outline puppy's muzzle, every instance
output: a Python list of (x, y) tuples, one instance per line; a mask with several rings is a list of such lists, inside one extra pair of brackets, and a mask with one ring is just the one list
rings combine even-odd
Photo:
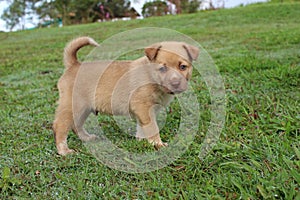
[(165, 87), (167, 91), (166, 92), (170, 94), (178, 94), (184, 92), (187, 88), (187, 82), (183, 80), (175, 80), (171, 81), (173, 80), (169, 81), (169, 85), (168, 83), (166, 87)]
[(163, 84), (166, 89), (166, 93), (172, 94), (176, 94), (184, 92), (187, 88), (187, 80), (180, 74), (176, 72), (173, 72), (171, 76), (167, 77), (166, 81), (165, 79), (165, 84)]

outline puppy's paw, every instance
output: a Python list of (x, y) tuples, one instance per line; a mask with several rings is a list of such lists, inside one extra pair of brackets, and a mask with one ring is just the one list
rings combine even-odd
[(65, 144), (67, 143), (61, 143), (57, 145), (58, 154), (64, 156), (68, 155), (69, 154), (75, 153), (76, 152), (72, 149), (69, 149), (67, 145)]
[(58, 154), (64, 156), (75, 153), (75, 150), (71, 149), (65, 149), (67, 150), (59, 151), (58, 150)]
[(98, 140), (99, 138), (97, 135), (93, 134), (83, 134), (85, 135), (81, 135), (80, 138), (82, 141), (86, 142), (90, 142)]
[(146, 138), (145, 137), (145, 136), (142, 131), (138, 130), (137, 131), (135, 135), (136, 139), (136, 140), (141, 141)]
[(154, 146), (156, 150), (160, 149), (160, 148), (168, 146), (168, 143), (166, 143), (162, 142), (160, 137), (158, 133), (157, 135), (153, 136), (149, 138), (148, 137), (148, 142)]
[(160, 142), (161, 143), (154, 144), (154, 148), (157, 150), (159, 150), (161, 148), (169, 146), (168, 145), (168, 143)]

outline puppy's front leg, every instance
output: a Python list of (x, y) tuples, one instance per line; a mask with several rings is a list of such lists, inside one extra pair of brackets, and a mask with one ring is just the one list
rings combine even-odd
[(147, 109), (147, 108), (140, 109), (139, 112), (136, 113), (138, 120), (137, 129), (137, 133), (136, 137), (139, 139), (146, 138), (150, 144), (154, 145), (155, 148), (158, 149), (164, 146), (165, 146), (169, 145), (167, 143), (163, 143), (160, 137), (159, 132), (159, 128), (157, 124), (155, 111), (154, 107), (150, 107), (150, 108)]

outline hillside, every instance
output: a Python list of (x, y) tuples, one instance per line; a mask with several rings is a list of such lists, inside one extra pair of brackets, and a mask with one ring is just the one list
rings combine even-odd
[[(17, 197), (39, 199), (192, 199), (198, 198), (212, 199), (299, 199), (300, 178), (299, 174), (300, 164), (300, 114), (299, 110), (300, 94), (300, 3), (267, 3), (225, 10), (209, 11), (186, 15), (159, 17), (140, 20), (109, 22), (80, 25), (58, 28), (49, 28), (7, 33), (0, 33), (0, 145), (0, 199), (19, 199)], [(226, 123), (218, 143), (210, 154), (202, 160), (198, 159), (199, 150), (209, 122), (209, 92), (201, 79), (195, 80), (199, 85), (198, 98), (203, 109), (198, 135), (187, 151), (171, 165), (157, 171), (141, 174), (130, 174), (111, 169), (97, 161), (86, 149), (76, 135), (70, 133), (70, 145), (79, 153), (65, 157), (57, 156), (51, 128), (58, 95), (56, 84), (63, 71), (62, 54), (66, 43), (77, 36), (88, 35), (100, 42), (118, 33), (140, 27), (162, 27), (172, 29), (187, 35), (197, 41), (212, 57), (217, 66), (224, 81), (226, 92)], [(153, 151), (147, 143), (134, 141), (132, 137), (120, 134), (114, 123), (107, 118), (101, 119), (110, 138), (114, 138), (120, 146), (134, 152)], [(164, 140), (172, 139), (172, 133), (168, 128), (177, 125), (171, 120), (165, 130)], [(92, 48), (88, 47), (80, 51), (81, 60)]]

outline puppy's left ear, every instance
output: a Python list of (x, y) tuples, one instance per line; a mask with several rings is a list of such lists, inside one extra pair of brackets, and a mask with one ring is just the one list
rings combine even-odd
[(145, 54), (151, 62), (152, 61), (156, 59), (154, 58), (156, 58), (159, 51), (162, 46), (158, 43), (156, 44), (154, 44), (146, 48), (145, 49)]
[(188, 54), (188, 55), (192, 61), (194, 61), (198, 58), (199, 54), (199, 49), (196, 47), (191, 45), (185, 44), (183, 46), (187, 52)]

